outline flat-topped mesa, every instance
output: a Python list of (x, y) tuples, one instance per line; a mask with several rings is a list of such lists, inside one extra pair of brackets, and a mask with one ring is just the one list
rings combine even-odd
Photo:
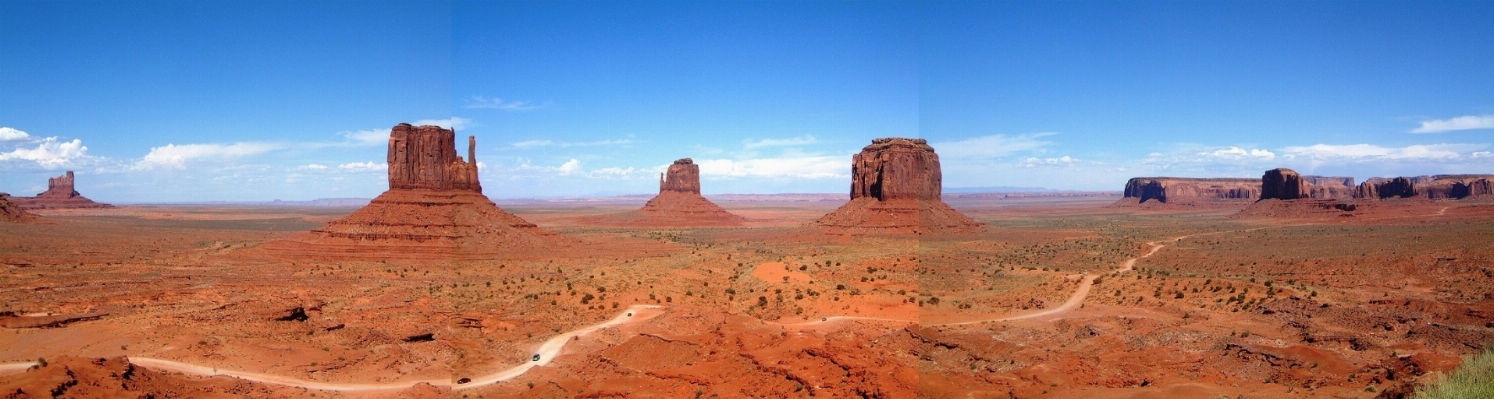
[(858, 154), (854, 155), (852, 165), (853, 180), (850, 193), (851, 199), (867, 197), (879, 200), (908, 199), (942, 200), (942, 177), (939, 159), (933, 148), (923, 139), (891, 138), (875, 139)]
[(699, 166), (693, 163), (692, 158), (683, 158), (673, 162), (668, 168), (666, 173), (661, 174), (659, 192), (663, 193), (667, 191), (700, 194), (700, 179)]
[(853, 157), (850, 202), (816, 221), (817, 225), (830, 228), (835, 232), (859, 232), (933, 234), (979, 231), (983, 226), (942, 202), (942, 176), (938, 156), (924, 139), (878, 138)]
[(454, 130), (428, 125), (418, 126), (402, 123), (392, 128), (387, 156), (389, 187), (395, 189), (468, 190), (482, 192), (475, 159), (475, 137), (469, 136), (468, 155), (466, 161), (456, 154)]
[(1124, 198), (1118, 201), (1116, 205), (1143, 204), (1149, 201), (1166, 204), (1223, 203), (1238, 203), (1242, 204), (1260, 197), (1261, 180), (1245, 178), (1184, 178), (1162, 177), (1140, 177), (1129, 179), (1124, 190)]
[(1301, 176), (1308, 186), (1309, 194), (1310, 198), (1317, 199), (1324, 199), (1347, 200), (1355, 198), (1356, 187), (1354, 177), (1322, 176), (1309, 176)]
[(1284, 168), (1277, 168), (1265, 172), (1262, 178), (1260, 200), (1276, 199), (1283, 200), (1292, 200), (1306, 198), (1310, 198), (1310, 193), (1307, 181), (1299, 174), (1293, 170)]
[(1357, 198), (1370, 199), (1415, 198), (1438, 199), (1474, 199), (1483, 200), (1494, 199), (1494, 175), (1436, 175), (1428, 176), (1385, 178), (1374, 178), (1368, 179), (1357, 187), (1355, 194)]

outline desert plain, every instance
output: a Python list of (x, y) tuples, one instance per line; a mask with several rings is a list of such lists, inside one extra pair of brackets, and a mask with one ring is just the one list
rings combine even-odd
[(746, 222), (734, 227), (632, 227), (594, 224), (598, 216), (638, 209), (644, 199), (499, 201), (501, 208), (563, 238), (561, 250), (512, 251), (489, 260), (427, 257), (373, 261), (300, 259), (264, 250), (265, 243), (295, 236), (351, 213), (357, 208), (208, 205), (39, 210), (41, 223), (0, 223), (1, 362), (0, 394), (21, 398), (39, 390), (77, 397), (341, 397), (992, 397), (998, 398), (1327, 397), (1373, 398), (1408, 392), (1494, 338), (1494, 204), (1410, 199), (1384, 202), (1350, 216), (1251, 218), (1230, 207), (1159, 209), (1110, 206), (1120, 195), (945, 195), (945, 202), (984, 226), (976, 231), (935, 235), (860, 233), (821, 228), (814, 221), (848, 201), (837, 195), (711, 197)]

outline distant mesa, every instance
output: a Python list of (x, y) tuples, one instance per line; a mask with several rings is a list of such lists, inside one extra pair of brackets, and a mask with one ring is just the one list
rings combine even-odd
[(1356, 188), (1356, 197), (1368, 200), (1383, 200), (1407, 198), (1417, 198), (1437, 200), (1494, 200), (1494, 175), (1436, 175), (1428, 176), (1385, 178), (1370, 178)]
[(1112, 207), (1224, 206), (1243, 207), (1264, 198), (1279, 198), (1283, 197), (1344, 200), (1354, 198), (1355, 190), (1352, 177), (1303, 176), (1292, 170), (1283, 168), (1269, 171), (1261, 178), (1189, 178), (1167, 177), (1140, 177), (1130, 179), (1125, 186), (1123, 198), (1114, 203)]
[(75, 188), (75, 175), (73, 171), (67, 171), (64, 175), (48, 179), (48, 189), (34, 197), (12, 197), (12, 201), (24, 210), (71, 209), (82, 209), (113, 208), (111, 204), (98, 203), (82, 196)]
[(1333, 216), (1353, 216), (1358, 209), (1356, 204), (1339, 202), (1339, 198), (1352, 186), (1353, 179), (1345, 177), (1302, 176), (1292, 169), (1276, 168), (1265, 172), (1261, 179), (1260, 198), (1232, 217), (1239, 218), (1260, 217), (1277, 218), (1295, 218)]
[(463, 160), (455, 151), (455, 131), (435, 126), (414, 126), (402, 123), (392, 129), (388, 147), (389, 189), (352, 214), (307, 233), (266, 244), (265, 249), (280, 254), (318, 258), (441, 258), (477, 259), (505, 257), (530, 248), (546, 247), (559, 242), (561, 238), (499, 208), (482, 193), (475, 161), (475, 137), (469, 137), (467, 159)]
[(934, 234), (969, 232), (982, 229), (982, 225), (950, 207), (942, 201), (942, 175), (938, 155), (923, 139), (881, 138), (874, 141), (853, 157), (850, 202), (814, 222), (818, 226), (851, 232)]
[(13, 197), (6, 193), (0, 193), (0, 222), (25, 223), (39, 220), (39, 217), (21, 208), (17, 203), (12, 201)]
[(747, 219), (731, 213), (700, 195), (701, 188), (699, 167), (689, 158), (683, 158), (673, 162), (661, 176), (659, 183), (659, 193), (640, 209), (617, 214), (586, 218), (588, 222), (613, 225), (675, 227), (698, 226), (741, 226)]

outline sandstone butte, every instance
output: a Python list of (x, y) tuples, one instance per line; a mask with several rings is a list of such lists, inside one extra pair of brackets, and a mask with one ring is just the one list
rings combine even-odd
[(387, 157), (389, 189), (355, 212), (315, 230), (265, 245), (265, 249), (278, 254), (301, 257), (343, 259), (394, 258), (435, 258), (482, 259), (520, 252), (528, 248), (546, 247), (561, 241), (559, 237), (499, 208), (482, 193), (475, 160), (475, 137), (469, 137), (467, 161), (455, 153), (455, 131), (435, 126), (417, 126), (401, 123), (391, 130)]
[(61, 209), (113, 208), (111, 204), (98, 203), (82, 196), (75, 188), (75, 176), (73, 171), (67, 171), (63, 176), (48, 178), (48, 189), (34, 197), (12, 197), (12, 202), (16, 203), (19, 207), (26, 210)]
[(856, 233), (889, 233), (936, 234), (966, 232), (980, 230), (982, 225), (950, 207), (942, 201), (942, 174), (938, 157), (933, 148), (922, 139), (892, 138), (876, 139), (853, 157), (850, 202), (817, 220), (815, 224), (832, 230)]
[(1304, 176), (1291, 169), (1277, 168), (1265, 172), (1261, 178), (1260, 199), (1231, 217), (1240, 218), (1262, 217), (1267, 218), (1298, 218), (1336, 216), (1352, 216), (1358, 205), (1338, 202), (1344, 193), (1353, 193), (1347, 189), (1352, 186), (1353, 178)]
[(594, 218), (594, 222), (617, 225), (681, 227), (690, 226), (741, 226), (747, 219), (731, 213), (700, 195), (701, 189), (699, 167), (689, 158), (683, 158), (673, 162), (661, 176), (659, 184), (659, 193), (641, 208), (637, 210)]

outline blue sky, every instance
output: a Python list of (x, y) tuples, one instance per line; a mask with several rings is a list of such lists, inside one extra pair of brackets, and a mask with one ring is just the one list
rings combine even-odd
[(1285, 166), (1307, 173), (1358, 177), (1452, 173), (1494, 173), (1494, 23), (1494, 2), (607, 2), (32, 2), (2, 1), (0, 5), (0, 191), (26, 196), (45, 189), (45, 177), (76, 169), (82, 193), (101, 201), (150, 202), (371, 197), (385, 189), (384, 148), (388, 128), (400, 122), (443, 124), (477, 137), (485, 190), (493, 198), (653, 193), (658, 172), (675, 158), (691, 157), (701, 164), (706, 193), (845, 192), (851, 155), (877, 136), (927, 137), (943, 157), (946, 187), (1015, 186), (1117, 191), (1129, 176), (1257, 176), (1265, 169)]

